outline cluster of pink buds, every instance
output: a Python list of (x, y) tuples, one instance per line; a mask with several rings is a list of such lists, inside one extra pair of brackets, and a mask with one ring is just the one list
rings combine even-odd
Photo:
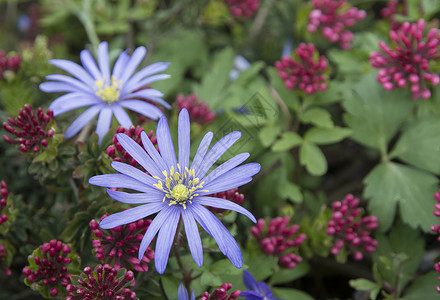
[[(113, 138), (113, 144), (108, 147), (106, 151), (109, 156), (115, 161), (119, 162), (123, 162), (131, 165), (144, 171), (143, 167), (140, 166), (135, 159), (132, 158), (129, 153), (125, 151), (123, 147), (119, 144), (116, 133)], [(142, 146), (141, 136), (141, 132), (144, 132), (144, 128), (139, 125), (135, 127), (133, 126), (127, 129), (123, 127), (118, 127), (116, 131), (117, 135), (119, 133), (123, 133), (134, 139), (138, 144)], [(150, 130), (147, 135), (151, 141), (153, 145), (157, 146), (157, 138), (154, 134), (153, 130)]]
[(290, 219), (289, 215), (284, 217), (277, 217), (271, 220), (266, 229), (266, 221), (263, 219), (259, 219), (256, 226), (251, 227), (251, 234), (257, 239), (262, 250), (268, 255), (274, 255), (279, 257), (279, 264), (289, 269), (293, 268), (303, 260), (298, 254), (298, 247), (306, 240), (306, 234), (298, 232), (301, 226), (295, 224), (289, 227), (288, 226)]
[(354, 7), (347, 8), (349, 5), (346, 0), (312, 0), (313, 9), (309, 15), (309, 23), (307, 28), (309, 32), (313, 33), (320, 29), (324, 37), (329, 41), (333, 43), (339, 42), (341, 48), (346, 50), (351, 48), (351, 42), (354, 37), (353, 33), (347, 29), (359, 21), (365, 18), (366, 14), (365, 10), (360, 10)]
[(342, 247), (347, 246), (353, 255), (355, 260), (362, 260), (363, 256), (362, 251), (369, 252), (374, 252), (378, 244), (376, 240), (370, 236), (372, 230), (376, 229), (378, 226), (378, 219), (374, 216), (368, 216), (362, 217), (362, 210), (358, 206), (360, 201), (351, 194), (349, 194), (341, 201), (336, 201), (332, 203), (332, 207), (333, 211), (332, 218), (328, 223), (326, 233), (335, 237), (335, 242), (330, 252), (335, 256), (339, 254)]
[[(435, 216), (440, 217), (440, 191), (439, 191), (434, 194), (434, 197), (437, 202), (434, 206), (435, 210), (433, 212)], [(435, 232), (435, 233), (439, 234), (438, 239), (440, 242), (440, 224), (436, 224), (431, 226), (431, 231)]]
[(275, 63), (276, 68), (285, 85), (289, 89), (298, 89), (302, 90), (307, 94), (312, 94), (319, 90), (323, 91), (327, 89), (326, 81), (326, 77), (324, 74), (327, 68), (327, 61), (324, 56), (320, 56), (314, 45), (310, 44), (301, 43), (294, 52), (292, 57), (285, 56)]
[[(440, 262), (437, 262), (434, 266), (435, 271), (438, 273), (440, 273)], [(437, 285), (436, 288), (437, 292), (440, 293), (440, 285)], [(439, 275), (438, 280), (440, 280), (440, 276)]]
[(119, 271), (107, 264), (103, 265), (105, 266), (99, 265), (93, 270), (89, 267), (85, 267), (82, 273), (78, 276), (72, 276), (71, 282), (66, 289), (69, 295), (64, 299), (69, 300), (74, 300), (78, 299), (89, 300), (99, 299), (108, 300), (133, 300), (138, 299), (135, 292), (132, 291), (128, 288), (132, 283), (134, 279), (134, 272), (123, 269)]
[(197, 94), (191, 94), (186, 97), (182, 94), (178, 94), (175, 102), (180, 111), (181, 109), (186, 108), (188, 111), (191, 120), (198, 123), (202, 125), (210, 122), (214, 120), (216, 116), (215, 112), (211, 111), (208, 106), (203, 100), (198, 100)]
[(45, 114), (40, 106), (35, 114), (30, 104), (25, 104), (24, 108), (19, 110), (19, 114), (16, 118), (8, 117), (8, 121), (3, 123), (4, 129), (17, 137), (13, 139), (7, 135), (2, 135), (5, 141), (10, 144), (17, 144), (20, 151), (25, 152), (31, 151), (35, 153), (40, 151), (41, 147), (45, 148), (49, 145), (48, 138), (53, 136), (55, 130), (49, 129), (47, 131), (47, 126), (53, 117), (53, 113), (50, 109)]
[(399, 0), (392, 0), (386, 3), (388, 4), (382, 9), (381, 10), (381, 15), (384, 19), (388, 19), (390, 21), (391, 27), (394, 30), (398, 29), (401, 25), (402, 23), (396, 21), (395, 16), (396, 14), (407, 15), (407, 7), (406, 3), (399, 3)]
[[(51, 240), (49, 243), (45, 243), (32, 253), (29, 259), (35, 262), (30, 266), (23, 268), (22, 272), (25, 276), (25, 283), (30, 286), (36, 285), (46, 287), (48, 290), (48, 294), (52, 297), (60, 296), (65, 294), (65, 289), (69, 282), (71, 274), (69, 271), (69, 266), (72, 262), (72, 255), (70, 255), (71, 249), (68, 245), (56, 240)], [(75, 259), (78, 260), (77, 256)]]
[(429, 63), (440, 60), (440, 56), (438, 52), (440, 33), (437, 29), (433, 28), (428, 32), (425, 39), (424, 35), (425, 25), (425, 21), (421, 19), (416, 23), (411, 23), (405, 22), (399, 29), (390, 31), (391, 45), (390, 47), (382, 41), (379, 42), (380, 52), (374, 52), (370, 54), (370, 62), (373, 67), (380, 69), (377, 78), (378, 82), (382, 84), (383, 88), (387, 90), (392, 90), (396, 87), (402, 88), (409, 85), (414, 99), (422, 98), (426, 99), (430, 98), (431, 94), (427, 84), (438, 85), (440, 81), (439, 75), (429, 70)]
[[(133, 269), (139, 272), (147, 272), (149, 268), (148, 264), (154, 259), (154, 251), (149, 246), (140, 262), (137, 256), (139, 248), (139, 246), (144, 234), (152, 221), (149, 219), (141, 219), (137, 221), (110, 229), (100, 229), (97, 220), (91, 220), (89, 224), (92, 231), (94, 252), (97, 259), (113, 266), (117, 270), (122, 267), (129, 269)], [(109, 215), (107, 213), (101, 217), (101, 220)]]
[(7, 206), (8, 191), (6, 182), (2, 180), (0, 183), (1, 192), (0, 199), (0, 226), (8, 220), (8, 217), (5, 211), (2, 210)]
[(0, 269), (1, 273), (0, 274), (2, 273), (7, 276), (10, 276), (12, 273), (11, 268), (10, 270), (9, 265), (7, 257), (7, 249), (5, 244), (0, 243)]
[(0, 51), (0, 79), (3, 79), (5, 76), (5, 72), (8, 71), (14, 72), (14, 73), (19, 69), (21, 61), (21, 56), (20, 54), (12, 55), (6, 55), (5, 51)]
[(232, 284), (230, 283), (223, 283), (220, 287), (210, 294), (209, 293), (205, 291), (202, 295), (198, 300), (233, 300), (239, 297), (242, 291), (238, 290), (237, 290), (229, 294), (228, 290), (232, 289)]
[(229, 8), (231, 14), (236, 18), (242, 17), (249, 18), (251, 17), (258, 8), (260, 4), (260, 0), (224, 0), (224, 2)]
[[(239, 193), (237, 188), (233, 188), (233, 189), (217, 193), (210, 195), (209, 196), (223, 199), (232, 201), (233, 202), (239, 205), (243, 204), (244, 199), (244, 195)], [(211, 207), (208, 208), (215, 213), (223, 213), (227, 210)]]

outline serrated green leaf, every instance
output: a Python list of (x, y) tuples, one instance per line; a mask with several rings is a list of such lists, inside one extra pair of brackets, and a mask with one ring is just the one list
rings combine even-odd
[(278, 135), (281, 131), (281, 127), (277, 125), (270, 125), (265, 127), (264, 127), (260, 130), (259, 134), (259, 138), (261, 143), (264, 147), (269, 147), (275, 140)]
[(421, 300), (419, 299), (428, 300), (434, 300), (438, 299), (439, 295), (435, 287), (438, 283), (438, 273), (433, 271), (420, 277), (412, 283), (412, 284), (408, 289), (404, 295), (404, 300)]
[(332, 128), (323, 128), (315, 127), (310, 129), (305, 133), (304, 138), (306, 141), (322, 145), (325, 144), (329, 144), (338, 142), (351, 135), (351, 129), (347, 128), (336, 127)]
[(272, 288), (272, 291), (275, 297), (282, 299), (306, 300), (313, 300), (315, 299), (306, 293), (299, 290), (287, 288)]
[(290, 199), (292, 202), (297, 203), (301, 203), (303, 199), (303, 194), (302, 196), (301, 190), (299, 186), (291, 182), (287, 181), (280, 181), (280, 183), (277, 190), (280, 197), (284, 199)]
[(300, 152), (299, 156), (301, 165), (305, 166), (309, 173), (315, 176), (320, 176), (324, 174), (327, 170), (327, 162), (325, 156), (316, 144), (308, 142), (304, 142), (300, 148)]
[(165, 293), (169, 300), (170, 299), (177, 299), (177, 293), (179, 285), (179, 283), (175, 277), (171, 275), (162, 275), (161, 278), (161, 282)]
[(274, 273), (270, 280), (270, 284), (272, 285), (279, 284), (283, 284), (289, 282), (291, 282), (305, 275), (310, 271), (310, 267), (308, 263), (305, 261), (303, 261), (294, 268), (292, 269), (281, 269)]
[(378, 287), (378, 284), (376, 283), (366, 279), (361, 278), (359, 279), (350, 280), (349, 282), (349, 285), (355, 289), (358, 290), (362, 291), (366, 291), (374, 289)]
[(302, 139), (297, 133), (293, 132), (284, 132), (279, 140), (275, 141), (275, 142), (272, 147), (271, 150), (275, 152), (287, 151), (294, 147), (295, 147), (301, 144), (302, 140)]
[(364, 180), (365, 187), (364, 194), (365, 198), (370, 198), (368, 205), (370, 212), (378, 217), (379, 221), (379, 228), (383, 231), (387, 230), (393, 222), (398, 203), (400, 214), (404, 222), (414, 228), (419, 227), (426, 232), (430, 232), (430, 226), (437, 223), (436, 217), (432, 214), (433, 200), (433, 195), (438, 189), (438, 182), (437, 178), (430, 174), (413, 168), (392, 162), (383, 162), (374, 168), (367, 176)]
[(208, 269), (211, 273), (216, 275), (219, 274), (238, 275), (242, 273), (242, 270), (238, 269), (233, 265), (232, 264), (229, 259), (222, 259), (217, 261)]
[(308, 109), (304, 114), (300, 115), (300, 119), (303, 123), (308, 124), (313, 124), (320, 127), (329, 128), (333, 128), (334, 125), (330, 114), (327, 110), (326, 110), (322, 108), (313, 107), (315, 108)]
[(274, 271), (278, 264), (278, 258), (273, 256), (259, 255), (260, 256), (253, 257), (245, 262), (249, 265), (248, 271), (254, 276), (254, 277), (257, 282), (259, 281), (263, 281), (274, 273)]

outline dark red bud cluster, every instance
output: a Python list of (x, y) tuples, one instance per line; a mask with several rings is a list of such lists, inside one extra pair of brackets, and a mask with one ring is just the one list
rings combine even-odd
[(224, 2), (229, 8), (231, 14), (236, 18), (242, 17), (246, 18), (250, 18), (255, 12), (258, 8), (260, 4), (260, 0), (224, 0)]
[(239, 297), (242, 291), (238, 290), (237, 290), (229, 294), (229, 290), (233, 288), (231, 283), (223, 283), (220, 287), (215, 290), (210, 295), (206, 290), (198, 300), (233, 300)]
[(306, 234), (302, 233), (299, 233), (300, 226), (296, 224), (289, 227), (290, 217), (286, 216), (284, 217), (277, 217), (271, 220), (266, 229), (266, 221), (263, 219), (259, 219), (256, 226), (251, 227), (251, 233), (259, 242), (261, 249), (268, 255), (273, 255), (279, 257), (279, 263), (290, 270), (303, 260), (298, 254), (298, 247), (306, 240)]
[(113, 300), (132, 300), (137, 299), (136, 293), (127, 288), (132, 282), (134, 279), (134, 274), (132, 271), (128, 271), (122, 276), (118, 277), (117, 270), (106, 263), (104, 266), (100, 265), (97, 266), (94, 271), (89, 267), (85, 267), (76, 284), (69, 284), (66, 289), (69, 295), (64, 299), (69, 300), (83, 299), (90, 300), (98, 299)]
[[(133, 269), (139, 272), (146, 272), (150, 269), (148, 265), (154, 258), (154, 251), (149, 246), (140, 262), (137, 256), (139, 248), (139, 246), (146, 231), (151, 223), (151, 219), (142, 219), (128, 224), (115, 227), (111, 229), (100, 229), (97, 220), (91, 220), (89, 224), (92, 231), (94, 252), (97, 259), (107, 264), (113, 265), (115, 269), (122, 268)], [(108, 216), (108, 213), (107, 213), (101, 217), (101, 220)]]
[(371, 237), (371, 231), (378, 227), (378, 219), (374, 216), (368, 216), (362, 217), (362, 210), (358, 206), (360, 201), (351, 194), (348, 194), (343, 201), (337, 201), (332, 204), (333, 213), (332, 218), (328, 223), (326, 233), (329, 235), (335, 236), (335, 242), (331, 251), (333, 255), (338, 255), (342, 247), (347, 246), (353, 255), (355, 260), (360, 260), (364, 257), (362, 251), (369, 252), (374, 252), (378, 244), (377, 240)]
[(10, 144), (17, 144), (20, 151), (25, 152), (31, 151), (35, 153), (48, 146), (48, 139), (52, 137), (55, 132), (51, 129), (47, 130), (47, 126), (53, 117), (53, 113), (50, 109), (45, 114), (40, 106), (35, 113), (29, 104), (25, 104), (23, 109), (19, 109), (19, 115), (15, 118), (9, 117), (7, 122), (3, 122), (3, 128), (11, 134), (17, 137), (13, 139), (7, 135), (2, 135), (5, 141)]
[(0, 225), (7, 221), (8, 219), (6, 212), (3, 212), (3, 210), (6, 206), (7, 205), (8, 191), (6, 182), (2, 180), (0, 183), (1, 192), (0, 199)]
[[(437, 202), (434, 206), (435, 210), (433, 212), (434, 215), (438, 217), (440, 217), (440, 191), (439, 191), (434, 194), (434, 197)], [(435, 232), (435, 233), (439, 234), (438, 239), (440, 242), (440, 224), (436, 224), (431, 226), (431, 231)]]
[[(436, 272), (440, 273), (440, 262), (437, 262), (434, 266), (435, 271), (438, 271)], [(437, 285), (436, 288), (437, 292), (440, 293), (440, 285)], [(439, 275), (438, 280), (440, 280), (440, 276)]]
[(278, 71), (280, 76), (284, 82), (285, 86), (289, 89), (298, 89), (302, 90), (307, 94), (312, 94), (319, 90), (323, 91), (327, 89), (325, 72), (327, 68), (327, 61), (324, 56), (320, 56), (313, 44), (309, 44), (301, 43), (293, 55), (293, 57), (282, 57), (280, 61), (275, 62), (275, 66)]
[[(233, 188), (233, 189), (209, 195), (210, 197), (214, 197), (232, 201), (233, 202), (239, 205), (243, 204), (244, 199), (244, 195), (239, 193), (237, 188)], [(209, 209), (215, 213), (224, 213), (226, 210), (213, 207), (208, 207)]]
[(4, 275), (9, 276), (13, 273), (12, 272), (10, 268), (8, 266), (6, 260), (6, 255), (7, 255), (6, 251), (6, 247), (4, 244), (0, 244), (0, 271), (2, 271)]
[(0, 51), (0, 79), (3, 79), (5, 71), (10, 71), (15, 72), (19, 69), (21, 61), (21, 55), (19, 54), (15, 54), (6, 55), (5, 51)]
[(71, 248), (67, 245), (54, 239), (47, 243), (43, 244), (40, 248), (42, 253), (41, 256), (34, 256), (30, 259), (33, 259), (38, 268), (37, 270), (32, 270), (28, 267), (23, 268), (22, 272), (26, 277), (26, 278), (29, 283), (36, 283), (44, 286), (48, 286), (50, 290), (50, 296), (54, 297), (57, 296), (60, 291), (58, 289), (60, 285), (65, 288), (69, 282), (71, 274), (68, 273), (68, 265), (72, 262), (71, 258), (67, 256), (71, 251)]
[(424, 36), (425, 25), (425, 21), (421, 19), (416, 23), (411, 23), (405, 22), (396, 30), (390, 30), (391, 45), (389, 46), (382, 41), (378, 42), (381, 51), (377, 51), (370, 54), (370, 62), (373, 67), (380, 69), (377, 78), (378, 82), (382, 84), (383, 88), (387, 90), (392, 90), (397, 87), (402, 88), (409, 86), (414, 99), (422, 98), (427, 99), (431, 97), (431, 92), (428, 87), (429, 84), (436, 85), (440, 84), (440, 79), (439, 75), (430, 70), (430, 64), (440, 60), (440, 56), (438, 46), (440, 42), (440, 31), (434, 27)]
[(188, 111), (191, 121), (196, 122), (202, 125), (212, 122), (216, 118), (216, 114), (210, 110), (208, 105), (202, 100), (198, 100), (198, 96), (195, 94), (191, 94), (185, 97), (183, 94), (178, 94), (175, 102), (180, 111), (185, 107)]
[(347, 29), (366, 17), (366, 13), (364, 10), (360, 10), (354, 7), (350, 7), (347, 9), (348, 4), (346, 0), (312, 0), (313, 9), (309, 15), (309, 23), (307, 27), (309, 32), (313, 33), (320, 29), (324, 37), (329, 41), (333, 43), (339, 42), (341, 48), (346, 50), (351, 48), (351, 42), (354, 37), (353, 33)]

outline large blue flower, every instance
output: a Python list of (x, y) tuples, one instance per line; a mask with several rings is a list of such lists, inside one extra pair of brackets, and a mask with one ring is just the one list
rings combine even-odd
[(207, 196), (246, 184), (252, 180), (252, 176), (259, 172), (260, 166), (257, 162), (238, 166), (249, 157), (248, 153), (239, 154), (207, 173), (214, 164), (241, 136), (240, 132), (232, 132), (222, 138), (208, 151), (213, 136), (213, 132), (208, 132), (202, 140), (190, 165), (190, 125), (188, 111), (184, 108), (179, 115), (178, 130), (178, 161), (165, 115), (160, 118), (156, 132), (160, 155), (144, 132), (141, 136), (144, 149), (125, 134), (116, 135), (120, 144), (151, 176), (127, 164), (116, 162), (112, 162), (112, 167), (121, 174), (97, 175), (89, 179), (89, 183), (100, 186), (133, 189), (142, 193), (129, 193), (107, 189), (108, 194), (114, 199), (127, 204), (145, 204), (128, 210), (111, 215), (101, 221), (100, 227), (106, 229), (129, 223), (153, 214), (158, 213), (148, 228), (140, 245), (139, 258), (141, 258), (155, 235), (159, 232), (156, 244), (155, 257), (155, 265), (158, 272), (163, 273), (167, 265), (169, 254), (179, 222), (183, 221), (191, 253), (197, 265), (203, 266), (203, 251), (197, 223), (215, 239), (222, 253), (228, 257), (234, 266), (241, 268), (243, 264), (240, 248), (234, 238), (216, 216), (203, 205), (224, 209), (233, 210), (245, 215), (255, 222), (254, 216), (244, 208), (230, 201)]
[(145, 47), (137, 47), (131, 57), (125, 52), (121, 53), (114, 65), (112, 73), (110, 71), (107, 42), (101, 42), (98, 48), (98, 67), (91, 54), (88, 50), (83, 50), (80, 55), (83, 67), (71, 61), (60, 59), (52, 59), (50, 63), (72, 74), (75, 78), (59, 74), (48, 75), (46, 79), (51, 80), (41, 84), (40, 89), (46, 92), (68, 92), (53, 101), (49, 107), (53, 111), (55, 116), (80, 107), (89, 106), (69, 127), (64, 136), (69, 139), (79, 131), (99, 113), (96, 131), (100, 140), (109, 130), (113, 114), (121, 126), (128, 128), (133, 124), (124, 108), (134, 111), (154, 120), (158, 119), (163, 113), (157, 107), (139, 99), (143, 98), (170, 108), (169, 104), (162, 99), (163, 94), (159, 91), (154, 89), (145, 89), (145, 86), (155, 81), (169, 78), (167, 74), (153, 74), (167, 70), (169, 63), (158, 62), (148, 66), (133, 75), (146, 53)]
[(284, 300), (282, 299), (278, 299), (273, 296), (272, 292), (269, 287), (265, 282), (259, 282), (257, 283), (251, 274), (246, 270), (244, 270), (243, 276), (243, 280), (244, 284), (248, 290), (249, 291), (243, 291), (240, 295), (240, 297), (245, 297), (245, 300)]

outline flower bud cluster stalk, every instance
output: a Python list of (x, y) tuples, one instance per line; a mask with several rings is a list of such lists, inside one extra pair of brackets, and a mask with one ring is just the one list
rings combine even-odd
[[(113, 138), (113, 145), (108, 146), (106, 152), (114, 161), (127, 163), (143, 171), (145, 171), (142, 166), (138, 164), (138, 163), (135, 159), (131, 157), (129, 153), (125, 151), (121, 144), (118, 142), (117, 135), (119, 133), (123, 133), (129, 136), (141, 146), (142, 146), (141, 136), (141, 132), (145, 132), (144, 128), (139, 125), (135, 127), (133, 126), (128, 129), (122, 127), (118, 127), (115, 135)], [(153, 145), (157, 146), (157, 139), (154, 135), (154, 131), (150, 130), (147, 135), (151, 141)]]
[(370, 62), (373, 67), (380, 69), (377, 78), (378, 82), (382, 84), (383, 88), (387, 90), (392, 90), (396, 88), (402, 88), (409, 86), (414, 99), (422, 98), (427, 99), (431, 97), (431, 93), (428, 87), (429, 84), (438, 85), (440, 81), (439, 75), (430, 70), (430, 64), (440, 60), (440, 55), (438, 50), (440, 34), (439, 30), (435, 28), (430, 29), (425, 37), (425, 21), (421, 19), (416, 23), (411, 23), (405, 22), (399, 29), (390, 31), (391, 44), (389, 46), (382, 41), (379, 42), (380, 51), (374, 52), (370, 54)]
[(71, 252), (71, 248), (67, 245), (54, 239), (47, 243), (45, 243), (36, 250), (28, 259), (32, 260), (35, 264), (37, 268), (33, 267), (33, 263), (29, 266), (23, 268), (22, 272), (25, 276), (25, 282), (29, 285), (37, 285), (47, 287), (51, 297), (55, 297), (66, 292), (62, 290), (67, 286), (71, 275), (68, 270), (69, 266), (72, 262), (72, 259), (67, 255)]
[[(232, 201), (233, 202), (239, 205), (243, 204), (244, 199), (244, 195), (239, 193), (238, 188), (234, 188), (223, 192), (216, 193), (208, 196), (212, 197), (219, 198)], [(223, 213), (227, 210), (212, 207), (208, 207), (212, 212), (217, 213)]]
[(8, 71), (11, 72), (15, 73), (19, 69), (21, 61), (21, 55), (19, 54), (6, 55), (5, 51), (0, 51), (0, 80), (1, 80), (5, 78)]
[(319, 90), (323, 91), (327, 89), (326, 78), (324, 73), (327, 69), (327, 61), (324, 56), (320, 56), (314, 45), (310, 44), (301, 43), (294, 52), (292, 57), (285, 56), (275, 63), (276, 68), (285, 85), (289, 89), (299, 89), (303, 91), (307, 94), (312, 94)]
[(202, 100), (198, 100), (198, 96), (195, 94), (191, 94), (185, 97), (183, 94), (178, 94), (175, 102), (180, 111), (184, 108), (188, 110), (191, 121), (196, 122), (201, 125), (209, 123), (213, 121), (216, 117), (216, 113), (211, 111), (206, 103)]
[(0, 183), (1, 192), (0, 197), (0, 225), (1, 225), (7, 221), (9, 219), (6, 213), (7, 213), (6, 209), (5, 211), (3, 210), (6, 206), (7, 205), (8, 191), (6, 182), (2, 180)]
[(360, 201), (351, 194), (349, 194), (341, 201), (332, 202), (332, 207), (333, 211), (332, 218), (328, 223), (326, 232), (327, 234), (335, 237), (335, 241), (331, 250), (331, 253), (336, 256), (340, 253), (342, 247), (347, 246), (351, 252), (355, 260), (363, 260), (363, 251), (368, 252), (374, 252), (378, 244), (377, 240), (371, 237), (371, 231), (378, 227), (378, 219), (374, 216), (368, 216), (362, 217), (362, 210), (358, 206)]
[(198, 300), (233, 300), (239, 297), (242, 291), (238, 290), (237, 290), (233, 292), (229, 295), (229, 290), (233, 288), (231, 283), (223, 283), (220, 287), (210, 294), (209, 293), (205, 291), (202, 295)]
[(224, 0), (224, 2), (229, 8), (231, 14), (236, 18), (242, 17), (246, 18), (250, 18), (255, 12), (259, 7), (260, 3), (260, 0)]
[(266, 221), (263, 219), (259, 219), (256, 226), (251, 227), (251, 234), (258, 240), (260, 247), (265, 254), (277, 256), (279, 259), (279, 264), (289, 269), (293, 268), (303, 260), (298, 254), (298, 247), (306, 240), (306, 234), (302, 233), (299, 233), (300, 226), (296, 224), (289, 227), (290, 217), (286, 216), (284, 217), (277, 217), (271, 220), (266, 229)]
[(72, 283), (68, 285), (66, 289), (69, 295), (64, 299), (69, 300), (74, 300), (78, 299), (89, 300), (99, 299), (104, 300), (131, 300), (138, 299), (135, 292), (132, 291), (128, 288), (134, 280), (134, 273), (131, 271), (127, 271), (124, 269), (117, 270), (106, 263), (104, 266), (99, 265), (93, 270), (89, 267), (85, 267), (82, 274), (79, 276), (72, 277)]
[[(154, 251), (149, 246), (140, 262), (137, 256), (139, 248), (139, 246), (146, 231), (151, 223), (151, 219), (139, 219), (141, 220), (113, 228), (108, 230), (99, 228), (99, 223), (95, 220), (91, 220), (89, 224), (92, 231), (94, 252), (97, 259), (107, 264), (111, 265), (117, 270), (122, 267), (128, 269), (133, 269), (139, 272), (146, 272), (150, 269), (148, 265), (154, 258)], [(108, 216), (108, 214), (101, 216), (101, 220)]]
[(4, 129), (11, 134), (15, 135), (16, 139), (13, 139), (7, 135), (2, 136), (8, 144), (17, 144), (20, 151), (25, 152), (31, 152), (35, 153), (47, 147), (49, 143), (48, 139), (52, 137), (54, 133), (54, 129), (47, 129), (49, 123), (53, 117), (53, 113), (50, 109), (45, 114), (40, 106), (36, 111), (36, 114), (29, 104), (25, 104), (23, 109), (19, 109), (19, 115), (15, 118), (9, 117), (7, 122), (3, 122)]
[(339, 42), (341, 48), (346, 50), (351, 48), (351, 42), (354, 37), (353, 33), (347, 29), (366, 17), (366, 13), (364, 10), (360, 10), (354, 7), (350, 7), (346, 0), (312, 0), (313, 9), (309, 15), (309, 23), (307, 27), (309, 32), (314, 33), (319, 29), (327, 40), (333, 43)]

